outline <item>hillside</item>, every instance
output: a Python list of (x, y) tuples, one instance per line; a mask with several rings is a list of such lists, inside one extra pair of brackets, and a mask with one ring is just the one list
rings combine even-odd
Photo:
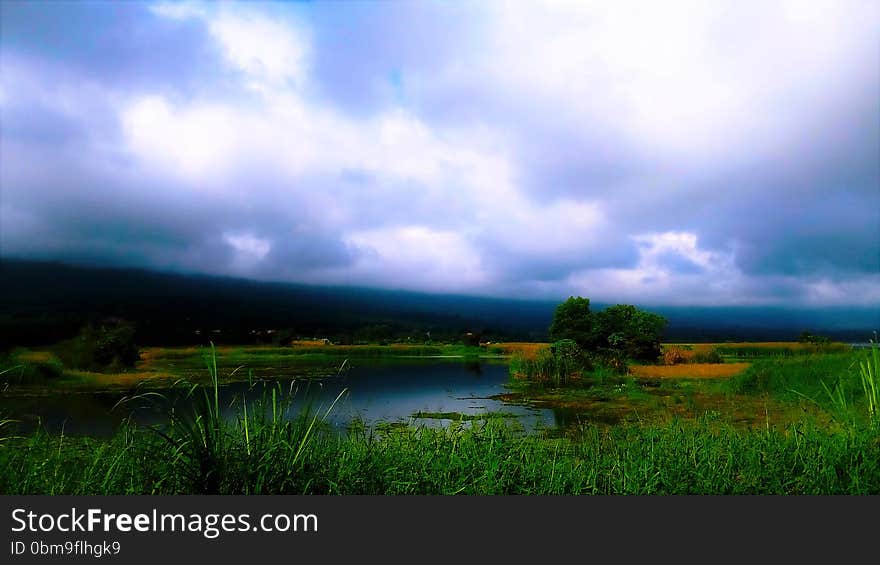
[[(211, 339), (219, 343), (270, 343), (281, 335), (324, 337), (343, 342), (389, 339), (425, 340), (428, 331), (434, 340), (456, 340), (466, 331), (481, 333), (488, 340), (544, 340), (557, 302), (471, 297), (348, 287), (324, 287), (128, 269), (83, 267), (64, 264), (3, 259), (0, 263), (0, 346), (46, 344), (74, 335), (84, 323), (112, 315), (136, 322), (139, 341), (144, 344), (197, 344)], [(804, 329), (846, 341), (866, 341), (880, 325), (880, 310), (868, 308), (795, 309), (742, 307), (655, 307), (638, 305), (668, 317), (665, 339), (672, 341), (745, 340), (794, 340)]]

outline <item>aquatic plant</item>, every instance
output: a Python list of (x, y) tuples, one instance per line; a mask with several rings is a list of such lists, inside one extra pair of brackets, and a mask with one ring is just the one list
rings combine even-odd
[(860, 375), (860, 381), (864, 392), (867, 412), (870, 421), (873, 426), (880, 425), (880, 394), (880, 353), (877, 342), (872, 340), (869, 355), (859, 363)]
[[(176, 410), (164, 394), (153, 392), (144, 393), (131, 398), (158, 400), (168, 418), (168, 426), (163, 428), (155, 426), (151, 429), (170, 446), (170, 464), (192, 493), (209, 494), (220, 492), (223, 482), (236, 475), (229, 470), (245, 462), (248, 480), (241, 488), (259, 491), (268, 474), (275, 474), (281, 469), (290, 474), (295, 473), (316, 434), (346, 390), (342, 390), (333, 402), (322, 413), (306, 405), (292, 421), (286, 417), (293, 399), (291, 395), (285, 395), (278, 384), (267, 388), (263, 382), (263, 394), (259, 400), (250, 404), (246, 398), (242, 398), (239, 410), (231, 418), (224, 414), (226, 407), (220, 403), (220, 375), (218, 369), (216, 348), (212, 342), (210, 349), (204, 356), (211, 382), (207, 385), (188, 385), (187, 400), (191, 400), (190, 409)], [(273, 456), (279, 452), (284, 453), (283, 467), (278, 467), (279, 459)], [(250, 385), (255, 385), (250, 373)]]

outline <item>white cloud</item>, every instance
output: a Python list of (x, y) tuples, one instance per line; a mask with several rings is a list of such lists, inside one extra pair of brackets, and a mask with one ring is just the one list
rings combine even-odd
[[(546, 203), (531, 201), (516, 184), (515, 173), (500, 135), (480, 125), (442, 129), (431, 126), (411, 112), (395, 106), (365, 118), (348, 118), (329, 105), (307, 99), (294, 84), (275, 83), (256, 98), (182, 101), (176, 103), (160, 95), (133, 98), (121, 114), (129, 150), (146, 166), (160, 165), (203, 191), (238, 190), (227, 186), (231, 173), (255, 164), (279, 180), (270, 190), (281, 184), (287, 194), (273, 193), (275, 197), (293, 197), (286, 205), (314, 211), (317, 223), (342, 227), (358, 216), (354, 202), (387, 200), (389, 207), (407, 206), (423, 215), (422, 220), (443, 226), (433, 247), (440, 250), (450, 244), (453, 256), (462, 256), (462, 241), (442, 235), (452, 228), (466, 231), (471, 238), (487, 238), (515, 252), (538, 257), (543, 253), (580, 252), (599, 244), (597, 231), (603, 219), (597, 203), (570, 199)], [(217, 40), (229, 47), (251, 33), (276, 38), (279, 45), (300, 45), (305, 39), (296, 37), (296, 29), (282, 28), (262, 29), (264, 22), (248, 14), (228, 13), (205, 17)], [(355, 171), (374, 179), (357, 189), (331, 183), (316, 193), (305, 179), (338, 175), (344, 171)], [(371, 237), (398, 235), (408, 241), (420, 234), (403, 227), (382, 228), (384, 217), (361, 219)], [(247, 52), (239, 58), (227, 50), (227, 55), (256, 77), (266, 68), (283, 68), (278, 60), (260, 64), (261, 52)], [(255, 199), (263, 189), (259, 185), (244, 187)], [(466, 276), (460, 280), (475, 282), (479, 277)], [(414, 270), (424, 270), (421, 261)]]
[(257, 90), (269, 90), (280, 87), (302, 86), (307, 78), (311, 53), (308, 28), (286, 13), (264, 13), (259, 10), (272, 5), (256, 3), (250, 5), (229, 3), (177, 2), (161, 2), (150, 6), (150, 11), (158, 16), (174, 20), (201, 19), (222, 51), (226, 62), (232, 67), (244, 73), (248, 78), (248, 86)]
[(813, 306), (844, 305), (863, 305), (868, 306), (880, 304), (880, 274), (875, 274), (854, 279), (841, 281), (836, 281), (825, 278), (819, 278), (815, 280), (808, 280), (804, 285), (804, 294), (803, 301), (807, 304)]
[(121, 121), (132, 151), (147, 163), (171, 169), (192, 180), (196, 180), (223, 173), (238, 148), (237, 138), (241, 132), (236, 126), (241, 126), (242, 117), (226, 106), (218, 104), (195, 105), (182, 110), (171, 107), (163, 97), (146, 96), (134, 99), (122, 112)]
[[(255, 77), (273, 82), (270, 88), (260, 89), (258, 98), (174, 102), (158, 95), (134, 98), (121, 114), (130, 152), (146, 167), (160, 166), (202, 191), (237, 190), (226, 179), (257, 161), (264, 173), (277, 179), (270, 189), (280, 205), (308, 211), (310, 227), (345, 230), (344, 242), (360, 252), (360, 260), (343, 274), (326, 272), (325, 277), (354, 277), (361, 284), (397, 284), (407, 288), (472, 291), (490, 283), (474, 241), (488, 237), (519, 253), (538, 255), (545, 252), (575, 251), (595, 243), (594, 230), (600, 216), (596, 204), (576, 201), (533, 203), (516, 187), (513, 170), (499, 136), (483, 127), (435, 129), (409, 111), (394, 107), (360, 119), (348, 118), (329, 105), (307, 99), (295, 84), (277, 80), (289, 68), (282, 59), (267, 58), (270, 54), (304, 44), (292, 29), (273, 27), (249, 15), (228, 13), (206, 21), (215, 38), (226, 47), (226, 57), (246, 72), (245, 83)], [(406, 206), (439, 228), (412, 222), (388, 226), (384, 217), (361, 218), (356, 203), (386, 202), (391, 209)], [(227, 235), (223, 239), (237, 250), (236, 269), (251, 265), (266, 255), (253, 239)], [(373, 180), (353, 188), (331, 182), (316, 191), (308, 179), (338, 175), (343, 171), (355, 171)], [(244, 187), (249, 198), (260, 199), (261, 185)], [(270, 38), (264, 46), (250, 43), (249, 34)], [(253, 45), (255, 50), (235, 50), (238, 43)], [(363, 227), (352, 232), (352, 222)]]
[(208, 25), (210, 32), (223, 47), (226, 60), (255, 80), (254, 87), (267, 88), (288, 83), (299, 84), (305, 80), (308, 67), (309, 48), (304, 29), (291, 27), (294, 23), (274, 21), (264, 17), (251, 14), (235, 14), (222, 11), (218, 16), (211, 18)]
[(458, 63), (448, 71), (461, 75), (492, 77), (484, 80), (508, 95), (523, 97), (535, 105), (554, 108), (558, 114), (587, 127), (601, 124), (628, 138), (635, 145), (667, 159), (713, 155), (773, 151), (799, 123), (791, 122), (836, 85), (829, 77), (842, 78), (860, 70), (851, 64), (869, 49), (875, 49), (878, 10), (864, 3), (797, 1), (778, 3), (723, 3), (694, 0), (668, 3), (635, 1), (608, 2), (575, 0), (558, 2), (498, 2), (489, 4), (488, 48), (480, 51), (471, 62)]
[(184, 20), (204, 17), (208, 14), (205, 6), (202, 2), (179, 1), (171, 1), (167, 2), (158, 2), (150, 5), (149, 10), (156, 15), (173, 20)]
[(272, 242), (267, 239), (258, 237), (250, 233), (223, 233), (223, 239), (235, 252), (234, 262), (233, 267), (238, 270), (242, 270), (246, 271), (252, 268), (258, 263), (263, 260), (272, 248)]
[[(697, 234), (686, 232), (665, 232), (635, 235), (631, 238), (638, 244), (639, 260), (633, 268), (604, 268), (588, 270), (573, 274), (567, 281), (571, 288), (603, 300), (627, 300), (639, 303), (650, 302), (716, 305), (722, 300), (765, 301), (765, 296), (744, 296), (746, 280), (735, 264), (733, 254), (709, 251), (699, 248)], [(698, 272), (682, 272), (666, 264), (670, 256), (680, 258), (698, 267)]]
[(698, 247), (697, 235), (689, 232), (666, 232), (632, 236), (633, 240), (640, 244), (640, 259), (639, 266), (643, 269), (649, 269), (656, 273), (668, 273), (661, 259), (667, 254), (676, 254), (694, 264), (707, 269), (718, 270), (722, 268), (729, 269), (733, 267), (733, 261), (731, 256), (702, 250)]
[(360, 259), (350, 270), (358, 280), (399, 288), (441, 291), (453, 291), (470, 290), (483, 286), (490, 282), (482, 268), (479, 254), (463, 233), (433, 230), (422, 226), (407, 226), (396, 228), (387, 228), (350, 233), (346, 238), (346, 242), (360, 251)]

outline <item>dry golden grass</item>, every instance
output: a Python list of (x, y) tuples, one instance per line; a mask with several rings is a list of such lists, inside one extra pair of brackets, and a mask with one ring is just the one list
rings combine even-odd
[(302, 347), (312, 347), (329, 345), (322, 340), (294, 340), (290, 342), (290, 346), (293, 347), (301, 346)]
[(148, 361), (167, 356), (170, 353), (177, 356), (190, 355), (197, 355), (200, 349), (196, 347), (148, 347), (140, 349), (140, 359), (143, 361)]
[(493, 343), (487, 346), (492, 350), (500, 350), (503, 355), (519, 355), (523, 358), (529, 360), (535, 360), (540, 352), (549, 348), (549, 343), (517, 342), (506, 342), (504, 343)]
[(645, 378), (688, 378), (701, 379), (724, 378), (734, 376), (749, 367), (750, 363), (729, 363), (725, 364), (689, 364), (667, 365), (641, 365), (631, 366), (629, 370), (634, 376)]
[(16, 355), (16, 359), (20, 361), (35, 363), (48, 363), (55, 359), (55, 357), (51, 352), (45, 351), (26, 351)]
[(66, 370), (65, 374), (81, 379), (85, 383), (100, 387), (111, 386), (133, 386), (146, 381), (169, 380), (177, 378), (172, 374), (148, 371), (138, 371), (122, 373), (100, 373), (76, 370)]
[(711, 346), (715, 347), (719, 346), (740, 347), (776, 348), (782, 347), (806, 349), (815, 348), (815, 344), (796, 342), (722, 342), (724, 343), (710, 344), (700, 344), (700, 346)]
[[(425, 347), (431, 347), (420, 344), (396, 343), (392, 343), (388, 345), (364, 344), (342, 345), (325, 342), (322, 340), (294, 340), (289, 345), (290, 348), (304, 348), (308, 349), (316, 347), (321, 347), (351, 350), (365, 350), (374, 349), (378, 347), (386, 347), (398, 350), (408, 350), (421, 349)], [(277, 347), (269, 346), (250, 346), (246, 349), (251, 350), (267, 349), (266, 350), (278, 349)]]
[(782, 348), (786, 348), (794, 350), (813, 350), (817, 347), (815, 344), (799, 342), (781, 342), (725, 342), (703, 343), (675, 343), (663, 344), (664, 350), (668, 348), (676, 347), (697, 352), (707, 352), (719, 347), (757, 348), (776, 349)]
[(673, 365), (685, 363), (691, 363), (697, 352), (695, 349), (686, 349), (677, 345), (665, 345), (662, 349), (662, 359), (664, 365)]

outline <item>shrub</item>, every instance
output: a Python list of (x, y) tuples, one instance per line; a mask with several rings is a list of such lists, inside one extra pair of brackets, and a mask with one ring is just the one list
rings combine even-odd
[(534, 357), (527, 357), (519, 352), (512, 358), (510, 365), (510, 372), (515, 377), (537, 382), (550, 382), (558, 386), (580, 378), (584, 371), (591, 371), (593, 367), (590, 357), (582, 350), (574, 340), (566, 339), (552, 343), (549, 349), (538, 350)]
[(61, 378), (63, 374), (63, 366), (55, 357), (40, 361), (29, 359), (23, 359), (14, 355), (1, 361), (0, 382), (12, 382), (20, 384), (28, 384), (41, 383)]
[(599, 361), (601, 365), (613, 373), (621, 375), (628, 373), (628, 363), (626, 355), (623, 351), (614, 349), (607, 349), (600, 352), (599, 356)]
[(663, 365), (675, 365), (689, 362), (690, 358), (694, 356), (693, 352), (689, 352), (678, 346), (669, 346), (663, 349), (662, 358)]
[(564, 339), (555, 342), (550, 345), (551, 352), (559, 363), (574, 364), (581, 364), (586, 358), (584, 352), (574, 340), (568, 339)]
[(461, 338), (461, 343), (466, 346), (470, 346), (475, 347), (479, 346), (481, 339), (481, 334), (468, 331), (463, 334)]
[(718, 349), (714, 348), (708, 351), (697, 351), (692, 357), (691, 362), (696, 363), (703, 363), (716, 364), (725, 363)]
[(84, 327), (76, 338), (60, 344), (56, 347), (56, 351), (66, 366), (77, 369), (91, 371), (117, 371), (133, 367), (139, 358), (139, 350), (134, 340), (135, 328), (133, 324), (119, 319), (107, 319), (96, 325), (90, 324)]

